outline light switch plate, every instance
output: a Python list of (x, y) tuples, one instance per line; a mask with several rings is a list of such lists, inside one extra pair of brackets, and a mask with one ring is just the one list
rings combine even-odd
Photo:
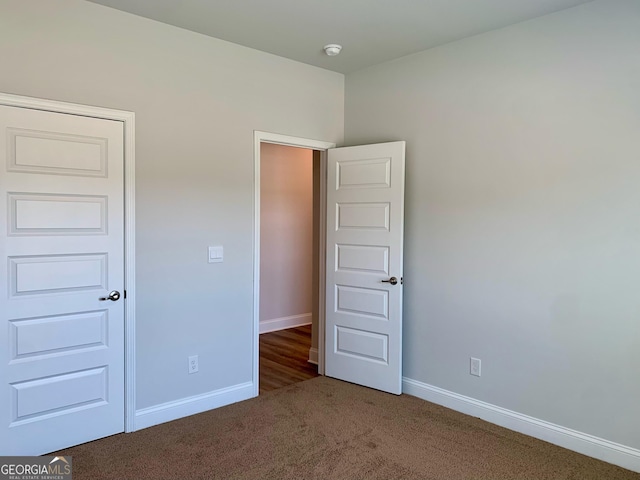
[(208, 262), (211, 263), (216, 263), (223, 262), (223, 247), (221, 246), (209, 246), (208, 249)]

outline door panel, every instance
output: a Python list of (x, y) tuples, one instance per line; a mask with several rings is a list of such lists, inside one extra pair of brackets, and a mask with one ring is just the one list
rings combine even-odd
[[(404, 190), (404, 141), (383, 144), (341, 148), (328, 150), (327, 222), (327, 280), (325, 373), (329, 376), (396, 394), (401, 394), (402, 364), (402, 290)], [(399, 280), (395, 286), (387, 282), (392, 275)]]
[(107, 196), (80, 196), (50, 195), (42, 194), (32, 195), (9, 193), (9, 222), (10, 228), (9, 235), (77, 235), (78, 232), (100, 234), (106, 233), (106, 216)]
[(123, 126), (121, 122), (13, 107), (0, 106), (0, 211), (7, 212), (7, 221), (0, 224), (0, 262), (5, 265), (0, 276), (0, 455), (38, 455), (124, 431), (124, 302), (99, 301), (111, 291), (124, 289)]

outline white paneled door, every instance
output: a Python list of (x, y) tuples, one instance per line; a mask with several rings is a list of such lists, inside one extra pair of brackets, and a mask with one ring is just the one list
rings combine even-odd
[(107, 298), (112, 290), (124, 294), (123, 137), (122, 122), (0, 105), (0, 210), (5, 218), (0, 224), (0, 367), (0, 455), (32, 455), (41, 454), (124, 431), (124, 299), (114, 293), (111, 300)]
[(404, 179), (405, 141), (328, 150), (327, 209), (326, 330), (325, 374), (329, 376), (396, 394), (401, 394), (402, 368), (402, 327)]

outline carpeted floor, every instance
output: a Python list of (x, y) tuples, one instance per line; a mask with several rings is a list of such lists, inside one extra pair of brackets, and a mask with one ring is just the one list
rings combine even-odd
[(382, 479), (489, 479), (493, 480), (510, 479), (640, 480), (640, 475), (502, 428), (407, 395), (398, 397), (324, 377), (320, 377), (264, 394), (253, 399), (129, 434), (121, 434), (56, 453), (73, 456), (73, 480), (128, 479)]

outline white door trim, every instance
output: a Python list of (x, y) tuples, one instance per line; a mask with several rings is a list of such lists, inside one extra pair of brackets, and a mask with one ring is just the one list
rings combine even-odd
[(135, 248), (135, 114), (131, 112), (35, 98), (4, 93), (0, 93), (0, 105), (24, 108), (91, 117), (124, 122), (124, 158), (125, 244), (125, 288), (126, 294), (125, 313), (125, 432), (135, 431), (135, 407), (136, 403), (135, 380)]
[[(321, 164), (326, 164), (326, 149), (335, 148), (336, 143), (315, 140), (261, 131), (254, 131), (254, 238), (253, 242), (254, 262), (254, 282), (253, 295), (254, 299), (253, 338), (253, 384), (254, 396), (258, 396), (259, 392), (259, 329), (260, 265), (260, 143), (269, 143), (311, 149), (322, 152), (321, 159)], [(324, 280), (325, 268), (325, 236), (324, 229), (321, 229), (319, 250), (320, 256), (320, 265), (319, 274), (322, 280), (319, 284), (320, 294), (320, 309), (318, 323), (318, 373), (324, 374), (324, 324), (325, 320), (324, 309), (324, 294), (325, 284)], [(320, 187), (320, 221), (322, 226), (326, 218), (323, 207), (326, 196), (326, 181), (321, 174)]]

